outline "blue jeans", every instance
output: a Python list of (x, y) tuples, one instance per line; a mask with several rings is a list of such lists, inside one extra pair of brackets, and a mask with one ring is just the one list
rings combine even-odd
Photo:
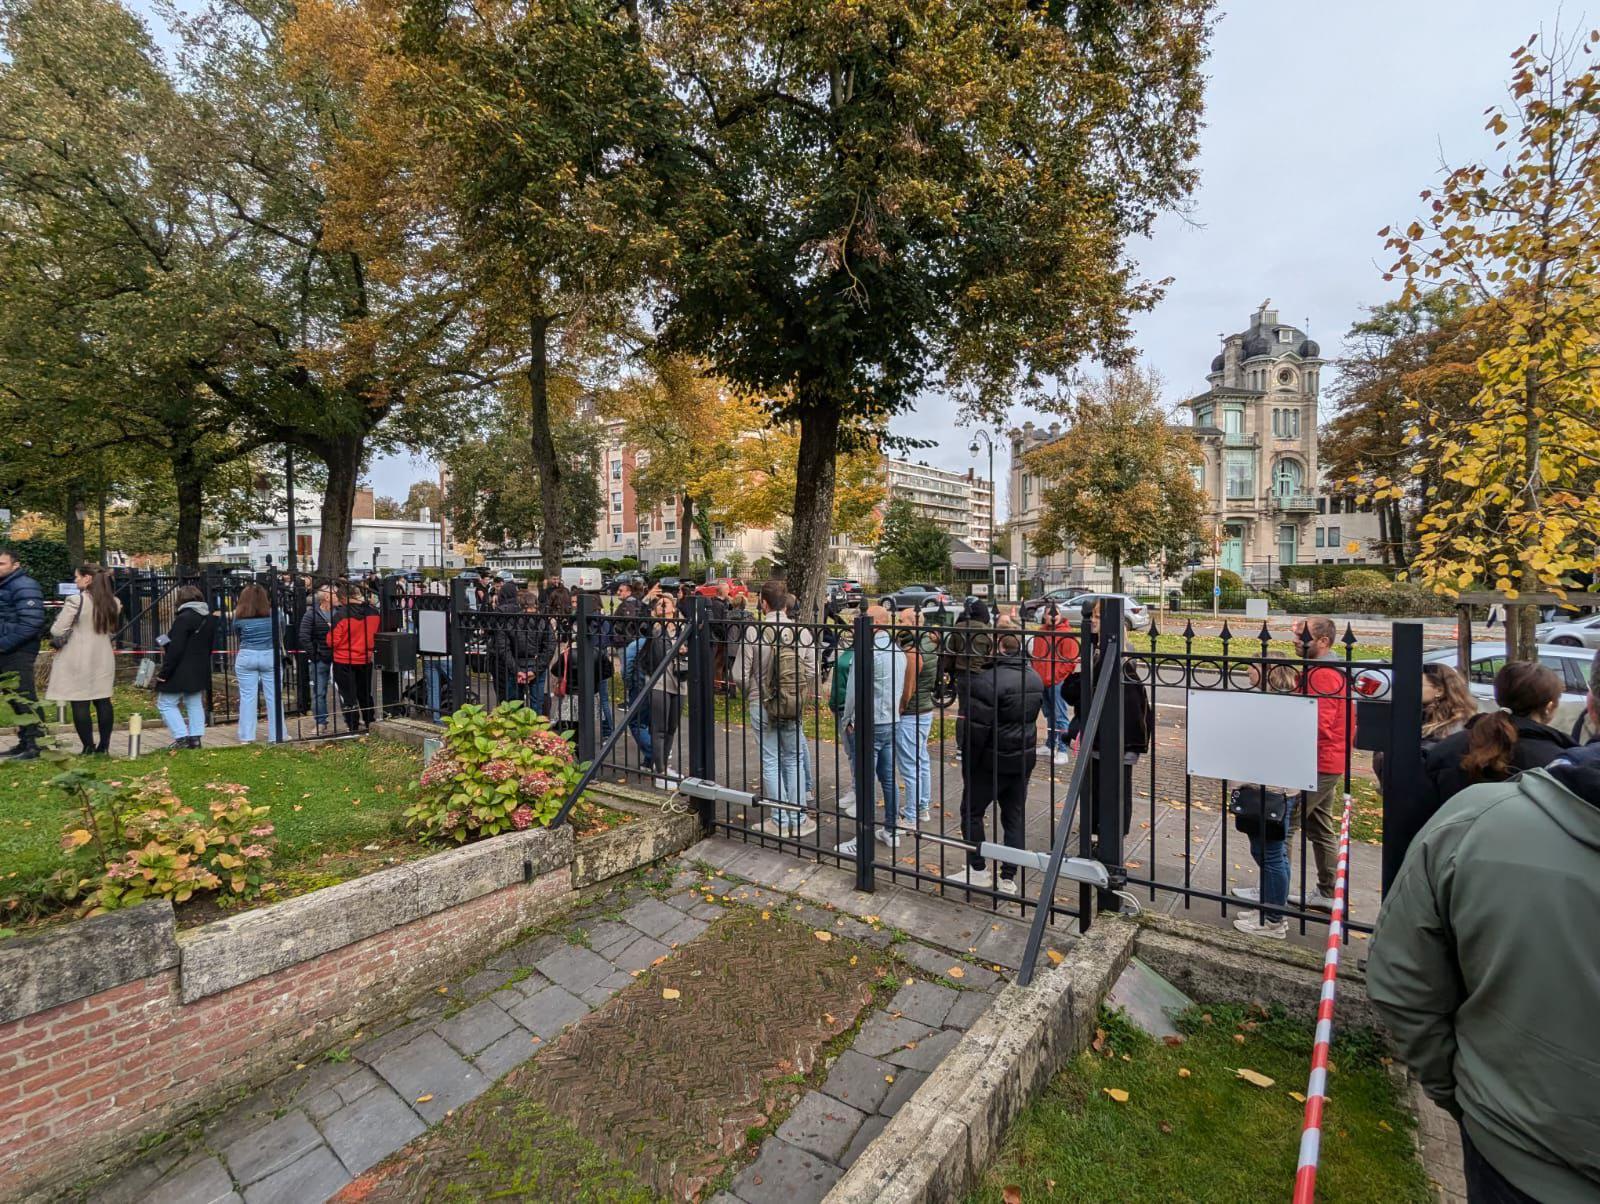
[(931, 757), (927, 747), (933, 716), (932, 710), (923, 713), (902, 715), (896, 722), (895, 756), (899, 773), (907, 782), (907, 796), (901, 803), (901, 821), (908, 825), (931, 814)]
[[(315, 722), (318, 728), (326, 727), (329, 720), (328, 696), (331, 684), (331, 662), (311, 660), (307, 665), (307, 674), (310, 679)], [(435, 713), (437, 717), (437, 687), (435, 683), (432, 695)]]
[[(440, 722), (443, 690), (443, 679), (445, 675), (445, 661), (438, 657), (425, 658), (427, 707), (434, 722)], [(319, 726), (325, 721), (326, 707), (318, 711), (318, 722)], [(320, 668), (332, 669), (331, 665)]]
[(597, 688), (600, 712), (600, 737), (602, 741), (609, 738), (612, 733), (614, 722), (613, 704), (610, 690), (611, 684), (609, 679), (602, 678)]
[[(750, 719), (759, 741), (762, 765), (762, 794), (773, 801), (800, 806), (804, 804), (804, 772), (801, 758), (804, 747), (804, 735), (800, 720), (768, 720), (758, 701), (752, 699), (750, 705)], [(792, 834), (798, 830), (800, 819), (797, 812), (777, 811), (776, 816), (780, 827)]]
[(200, 693), (183, 694), (160, 692), (156, 694), (156, 707), (171, 734), (175, 740), (191, 737), (203, 737), (205, 729), (204, 695)]
[(267, 738), (270, 743), (281, 739), (282, 728), (277, 706), (277, 685), (272, 651), (260, 649), (247, 649), (239, 652), (234, 662), (240, 701), (238, 735), (240, 743), (247, 744), (255, 740), (257, 724), (257, 700), (258, 692), (264, 697), (267, 719)]
[(1071, 720), (1070, 709), (1063, 694), (1061, 682), (1045, 687), (1044, 696), (1043, 713), (1048, 726), (1047, 747), (1053, 753), (1058, 746), (1065, 749), (1070, 747), (1067, 735)]
[(850, 788), (852, 792), (859, 794), (859, 789), (855, 740), (845, 737), (843, 711), (839, 710), (833, 712), (838, 741), (844, 748), (850, 771)]
[(1265, 839), (1258, 833), (1249, 835), (1251, 854), (1260, 869), (1260, 897), (1262, 922), (1274, 923), (1282, 918), (1281, 912), (1272, 909), (1273, 905), (1282, 906), (1287, 903), (1290, 880), (1290, 859), (1287, 839)]
[(892, 831), (897, 827), (897, 791), (894, 750), (898, 723), (874, 724), (872, 731), (873, 763), (862, 777), (868, 788), (866, 797), (857, 799), (857, 818), (870, 830), (873, 807), (870, 784), (874, 777), (883, 791), (885, 826)]

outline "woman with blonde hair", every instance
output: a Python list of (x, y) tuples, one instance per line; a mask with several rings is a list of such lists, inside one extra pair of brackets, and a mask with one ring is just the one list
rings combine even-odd
[[(112, 695), (115, 675), (113, 635), (118, 628), (121, 606), (114, 593), (109, 572), (85, 563), (74, 572), (78, 593), (67, 600), (50, 629), (50, 644), (55, 650), (45, 694), (46, 700), (70, 703), (74, 726), (82, 745), (82, 755), (108, 755), (113, 721)], [(100, 732), (96, 743), (90, 715), (91, 705)]]

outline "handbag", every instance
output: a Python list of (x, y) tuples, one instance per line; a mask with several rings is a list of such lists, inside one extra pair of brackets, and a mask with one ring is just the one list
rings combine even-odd
[(1252, 785), (1245, 785), (1233, 789), (1229, 795), (1228, 810), (1233, 816), (1236, 830), (1247, 836), (1261, 835), (1266, 840), (1286, 840), (1295, 798), (1285, 791)]
[(49, 646), (58, 653), (66, 647), (81, 618), (83, 608), (82, 595), (78, 594), (77, 599), (78, 604), (73, 620), (65, 634), (57, 635), (52, 634), (49, 638)]

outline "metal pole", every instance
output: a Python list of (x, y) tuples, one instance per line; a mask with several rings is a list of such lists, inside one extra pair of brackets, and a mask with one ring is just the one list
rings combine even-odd
[(857, 776), (856, 890), (869, 892), (875, 889), (875, 855), (873, 822), (876, 805), (875, 745), (873, 726), (873, 668), (875, 629), (863, 606), (853, 623), (853, 657), (851, 671), (854, 677), (853, 709), (855, 729)]
[(1428, 817), (1422, 808), (1421, 699), (1423, 626), (1419, 620), (1392, 623), (1392, 651), (1391, 732), (1385, 759), (1383, 798), (1382, 888), (1386, 891), (1398, 873), (1409, 845)]
[(1219, 614), (1220, 606), (1220, 554), (1222, 539), (1222, 527), (1220, 523), (1214, 528), (1214, 539), (1213, 544), (1214, 558), (1213, 581), (1213, 613), (1214, 617)]
[(451, 684), (449, 701), (441, 700), (441, 708), (452, 714), (464, 703), (466, 696), (468, 667), (463, 616), (471, 609), (471, 584), (459, 578), (450, 582), (450, 604), (448, 616), (447, 637), (451, 668)]
[(988, 540), (988, 563), (989, 597), (991, 604), (995, 602), (994, 545), (994, 512), (996, 491), (994, 473), (994, 448), (992, 439), (985, 430), (985, 436), (988, 453), (991, 519)]
[[(1110, 678), (1106, 709), (1101, 718), (1095, 741), (1095, 806), (1098, 818), (1097, 859), (1107, 867), (1114, 888), (1127, 881), (1123, 861), (1124, 788), (1123, 627), (1123, 599), (1116, 594), (1102, 599), (1100, 629), (1102, 640), (1099, 673)], [(1100, 905), (1106, 907), (1107, 895), (1102, 891)]]
[(595, 611), (596, 599), (591, 593), (579, 593), (575, 615), (574, 656), (577, 665), (579, 710), (577, 734), (577, 748), (579, 761), (592, 761), (594, 757), (596, 732), (595, 728), (596, 688), (594, 668), (598, 663), (595, 657), (593, 633), (591, 625)]
[(288, 565), (291, 576), (297, 572), (297, 540), (294, 489), (294, 453), (292, 444), (285, 444), (286, 497), (288, 557)]

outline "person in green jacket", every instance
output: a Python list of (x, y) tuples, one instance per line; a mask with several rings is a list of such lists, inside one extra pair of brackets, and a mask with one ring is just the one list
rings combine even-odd
[[(1474, 785), (1456, 795), (1421, 829), (1383, 903), (1367, 967), (1368, 996), (1427, 1094), (1461, 1124), (1469, 1200), (1476, 1204), (1523, 1201), (1551, 1204), (1600, 1200), (1600, 1036), (1600, 953), (1600, 745), (1590, 744), (1506, 782)], [(1590, 714), (1600, 722), (1600, 698), (1589, 696)]]

